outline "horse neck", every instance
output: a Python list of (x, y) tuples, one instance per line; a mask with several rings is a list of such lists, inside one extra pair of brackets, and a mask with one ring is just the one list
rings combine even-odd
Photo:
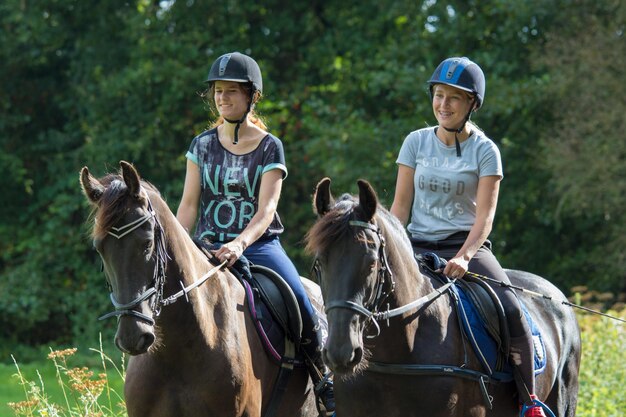
[[(238, 289), (235, 280), (230, 273), (217, 269), (204, 283), (187, 293), (188, 303), (184, 295), (172, 304), (163, 307), (161, 315), (163, 325), (174, 330), (172, 334), (172, 342), (176, 342), (178, 327), (183, 331), (203, 334), (202, 338), (197, 337), (191, 338), (203, 345), (214, 345), (222, 337), (222, 333), (232, 326), (215, 323), (221, 321), (228, 321), (228, 317), (224, 317), (230, 311), (237, 311), (235, 304), (239, 298), (237, 294)], [(161, 212), (160, 220), (166, 231), (166, 245), (169, 257), (167, 265), (164, 297), (168, 297), (181, 291), (181, 283), (186, 287), (203, 278), (207, 273), (216, 267), (208, 261), (206, 256), (196, 245), (170, 211)]]
[(404, 230), (397, 230), (395, 226), (386, 221), (383, 233), (387, 247), (386, 252), (395, 284), (394, 296), (398, 306), (409, 303), (419, 297), (427, 294), (433, 290), (432, 283), (422, 275), (416, 262), (412, 248)]
[[(386, 342), (377, 345), (372, 350), (375, 359), (384, 362), (397, 361), (401, 358), (408, 361), (415, 361), (415, 355), (421, 355), (421, 350), (415, 347), (427, 345), (433, 341), (442, 342), (450, 332), (448, 319), (452, 312), (447, 296), (443, 295), (429, 304), (409, 310), (403, 314), (403, 318), (397, 317), (391, 321), (391, 328), (383, 326), (381, 336)], [(422, 275), (416, 262), (410, 242), (401, 234), (397, 232), (384, 234), (387, 244), (387, 253), (388, 259), (395, 283), (395, 289), (390, 298), (390, 309), (404, 306), (434, 291), (435, 287), (430, 278)], [(459, 354), (453, 345), (446, 345), (446, 355), (453, 357)]]

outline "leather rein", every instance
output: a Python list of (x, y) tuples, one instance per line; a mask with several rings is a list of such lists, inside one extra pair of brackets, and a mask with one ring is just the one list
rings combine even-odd
[[(355, 227), (362, 228), (373, 231), (377, 235), (379, 242), (378, 250), (380, 262), (377, 273), (377, 282), (373, 300), (367, 304), (369, 308), (357, 302), (349, 300), (339, 300), (333, 301), (327, 304), (325, 309), (326, 313), (333, 309), (346, 309), (351, 310), (365, 317), (365, 323), (371, 321), (377, 329), (376, 335), (366, 336), (372, 339), (380, 334), (380, 329), (378, 321), (382, 320), (386, 321), (388, 327), (390, 318), (398, 316), (410, 310), (417, 309), (444, 294), (454, 282), (449, 282), (428, 294), (417, 299), (403, 306), (389, 310), (389, 303), (386, 310), (381, 310), (383, 303), (386, 299), (395, 290), (395, 284), (393, 273), (389, 267), (385, 246), (385, 240), (380, 230), (379, 226), (373, 223), (354, 220), (350, 220), (349, 225)], [(321, 269), (319, 264), (319, 260), (315, 260), (314, 269), (320, 282), (321, 282)]]

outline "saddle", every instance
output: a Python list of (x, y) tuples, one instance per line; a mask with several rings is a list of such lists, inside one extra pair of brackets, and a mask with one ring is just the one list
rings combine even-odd
[(276, 272), (266, 267), (258, 265), (250, 265), (250, 269), (251, 275), (248, 280), (254, 296), (254, 302), (251, 306), (254, 310), (257, 319), (262, 320), (265, 314), (263, 306), (265, 306), (274, 319), (281, 327), (285, 332), (287, 337), (294, 342), (297, 351), (300, 346), (303, 325), (298, 303), (292, 290), (283, 278)]
[[(295, 295), (285, 280), (272, 269), (259, 265), (251, 264), (243, 255), (229, 269), (245, 288), (249, 311), (266, 352), (276, 363), (283, 365), (286, 361), (292, 365), (302, 365), (303, 360), (298, 353), (302, 339), (302, 333), (303, 325), (300, 310)], [(293, 344), (293, 348), (290, 348), (289, 344)]]
[[(513, 371), (508, 359), (509, 355), (510, 341), (507, 318), (503, 307), (495, 292), (488, 283), (468, 274), (464, 279), (455, 281), (455, 285), (451, 285), (451, 295), (465, 339), (468, 340), (487, 374), (497, 380), (504, 381), (509, 381), (513, 379)], [(445, 283), (449, 280), (439, 272), (445, 265), (445, 261), (433, 253), (425, 253), (416, 256), (421, 272), (439, 282)], [(544, 371), (546, 363), (545, 347), (538, 328), (532, 319), (525, 306), (520, 300), (525, 317), (529, 324), (532, 333), (535, 352), (535, 375)]]
[[(293, 292), (285, 280), (277, 273), (271, 269), (260, 265), (251, 264), (245, 256), (241, 256), (229, 269), (245, 289), (250, 313), (267, 354), (278, 364), (282, 364), (286, 361), (292, 364), (299, 364), (303, 361), (294, 353), (299, 351), (302, 335), (303, 324), (299, 307)], [(203, 251), (211, 263), (219, 264), (218, 260), (210, 253), (222, 245), (201, 240), (194, 239), (195, 244)], [(294, 344), (295, 352), (288, 352), (285, 356), (285, 351), (288, 350), (288, 341)]]

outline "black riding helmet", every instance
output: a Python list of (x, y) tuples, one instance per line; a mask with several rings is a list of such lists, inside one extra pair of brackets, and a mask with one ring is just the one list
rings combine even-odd
[(241, 119), (237, 120), (231, 120), (225, 119), (230, 123), (236, 123), (233, 144), (238, 144), (238, 133), (241, 123), (245, 121), (248, 114), (252, 108), (254, 97), (256, 92), (262, 93), (262, 77), (260, 69), (255, 60), (244, 54), (237, 52), (232, 52), (220, 56), (212, 65), (206, 81), (211, 86), (216, 81), (231, 81), (241, 83), (245, 83), (251, 86), (248, 107)]
[(461, 132), (470, 118), (473, 111), (481, 107), (484, 100), (486, 83), (484, 74), (482, 70), (476, 63), (465, 57), (452, 57), (446, 59), (440, 63), (428, 81), (431, 100), (433, 99), (433, 89), (436, 84), (444, 84), (449, 85), (470, 93), (474, 96), (476, 106), (473, 106), (467, 114), (463, 123), (458, 129), (449, 129), (444, 127), (444, 129), (450, 132), (455, 132), (455, 138), (457, 157), (461, 156), (460, 145), (458, 141), (457, 134)]

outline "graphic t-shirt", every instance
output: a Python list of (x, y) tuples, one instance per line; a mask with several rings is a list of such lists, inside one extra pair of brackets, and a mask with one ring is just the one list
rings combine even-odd
[[(244, 155), (233, 154), (224, 148), (219, 141), (216, 127), (201, 134), (194, 138), (185, 156), (199, 167), (201, 179), (201, 197), (199, 218), (195, 233), (196, 238), (207, 239), (213, 242), (225, 242), (232, 241), (244, 230), (258, 210), (258, 202), (261, 178), (264, 173), (274, 169), (282, 170), (284, 179), (287, 175), (282, 142), (276, 137), (270, 134), (266, 135), (254, 150)], [(279, 235), (284, 229), (277, 212), (263, 237)]]
[(475, 222), (477, 190), (479, 178), (485, 176), (495, 176), (504, 177), (500, 153), (495, 143), (479, 131), (474, 131), (469, 138), (461, 143), (461, 157), (457, 157), (455, 145), (447, 146), (437, 138), (434, 127), (412, 131), (405, 139), (396, 162), (414, 169), (414, 199), (412, 205), (410, 222), (407, 228), (412, 237), (419, 240), (434, 241), (441, 240), (459, 231), (469, 231)]

